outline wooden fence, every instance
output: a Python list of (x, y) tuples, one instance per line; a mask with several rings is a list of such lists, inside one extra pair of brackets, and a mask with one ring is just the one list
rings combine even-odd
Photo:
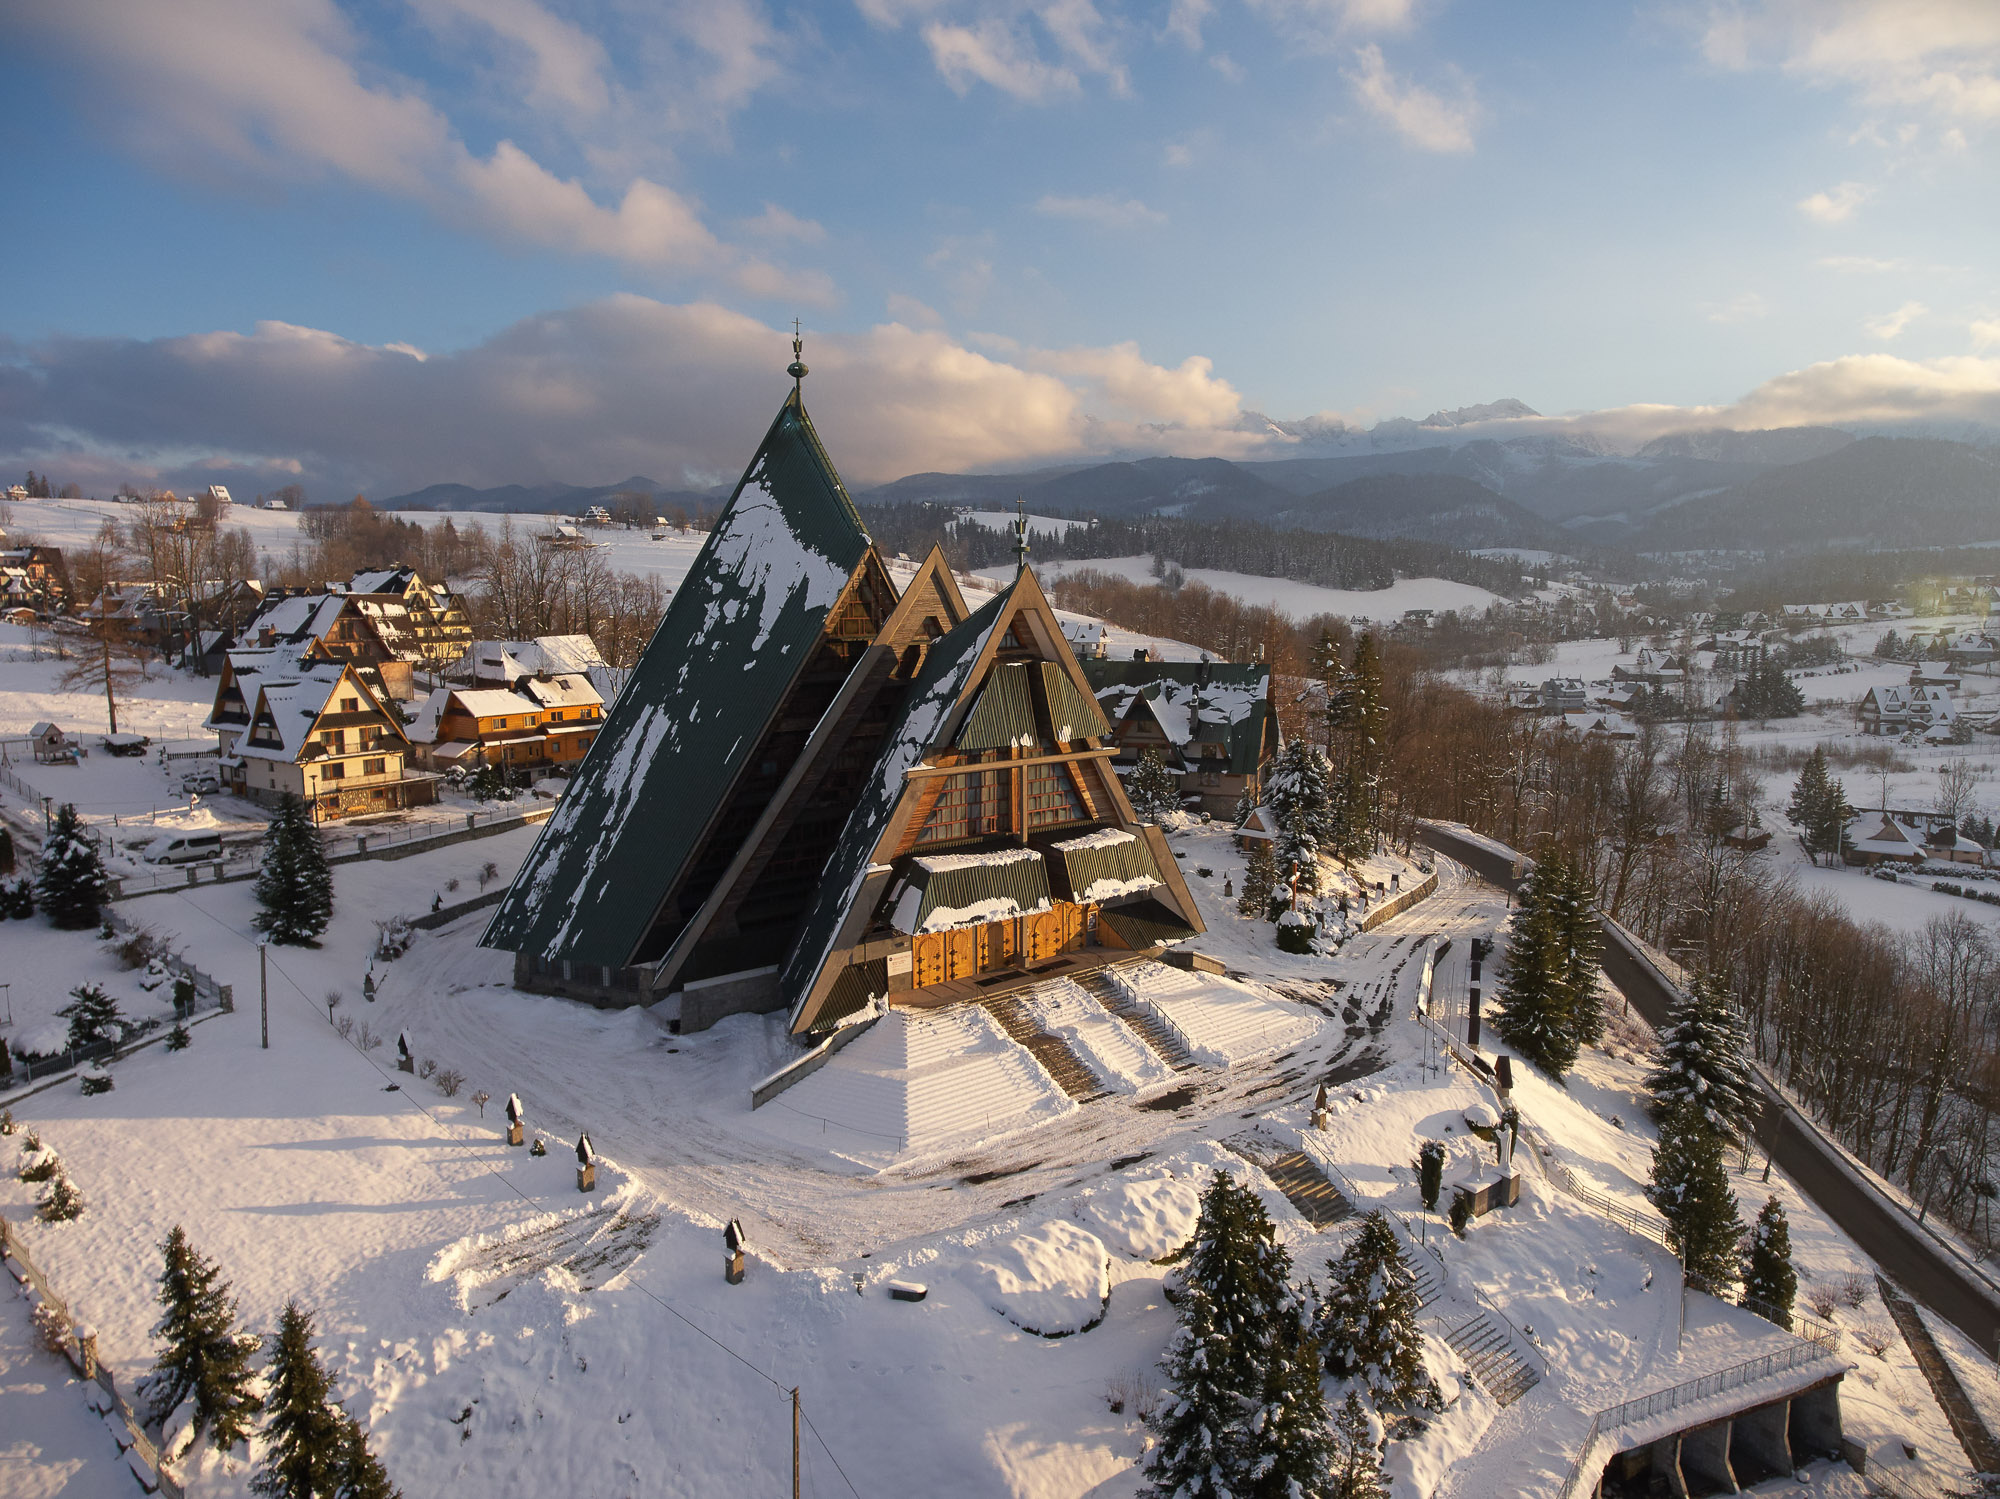
[(147, 1430), (146, 1422), (119, 1389), (113, 1372), (97, 1360), (94, 1335), (79, 1337), (76, 1319), (68, 1303), (59, 1296), (32, 1260), (14, 1225), (0, 1216), (0, 1254), (18, 1266), (17, 1275), (62, 1316), (65, 1332), (63, 1352), (80, 1377), (95, 1382), (111, 1402), (111, 1407), (125, 1427), (129, 1440), (113, 1434), (145, 1492), (166, 1495), (170, 1499), (184, 1499), (184, 1488), (165, 1467), (156, 1439)]

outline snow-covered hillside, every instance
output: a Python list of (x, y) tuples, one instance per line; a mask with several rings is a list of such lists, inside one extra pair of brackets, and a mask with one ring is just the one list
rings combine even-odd
[[(1295, 581), (1203, 568), (1183, 569), (1184, 577), (1248, 604), (1269, 606), (1301, 619), (1322, 613), (1381, 622), (1398, 621), (1408, 609), (1481, 613), (1502, 598), (1478, 586), (1434, 578), (1401, 578), (1382, 590), (1340, 590)], [(1155, 583), (1152, 557), (1137, 557), (1054, 560), (1036, 564), (1038, 574), (1051, 580), (1069, 572), (1092, 570), (1143, 584)], [(1011, 575), (1011, 568), (982, 568), (982, 576), (999, 578)]]

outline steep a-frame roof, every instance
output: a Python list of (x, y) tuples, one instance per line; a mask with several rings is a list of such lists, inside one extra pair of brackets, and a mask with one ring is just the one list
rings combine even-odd
[(944, 740), (954, 709), (959, 706), (998, 626), (1011, 615), (1014, 600), (1011, 588), (991, 600), (932, 644), (906, 698), (900, 717), (887, 738), (867, 786), (849, 818), (780, 980), (782, 991), (793, 997), (792, 1030), (799, 1031), (814, 1018), (803, 1014), (814, 981), (835, 946), (870, 870), (870, 859), (904, 793), (906, 773)]
[(544, 832), (488, 926), (482, 943), (550, 958), (622, 967), (629, 960), (819, 640), (831, 613), (872, 543), (794, 392), (782, 407)]

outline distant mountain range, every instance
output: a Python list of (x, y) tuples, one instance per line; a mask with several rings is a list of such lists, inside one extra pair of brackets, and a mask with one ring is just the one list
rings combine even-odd
[[(1122, 517), (1161, 515), (1212, 521), (1251, 518), (1276, 527), (1439, 542), (1462, 548), (1705, 550), (1944, 546), (2000, 540), (2000, 450), (1934, 437), (1861, 436), (1830, 428), (1688, 431), (1658, 438), (1633, 453), (1614, 453), (1589, 434), (1477, 435), (1537, 415), (1519, 401), (1505, 400), (1356, 431), (1335, 423), (1283, 424), (1250, 412), (1244, 423), (1260, 423), (1346, 451), (1269, 461), (1167, 458), (1056, 466), (1009, 474), (915, 474), (855, 495), (866, 503), (1010, 507), (1018, 497), (1034, 513)], [(445, 483), (383, 501), (386, 508), (576, 513), (630, 489), (694, 511), (727, 497), (728, 486), (704, 492), (665, 489), (636, 475), (614, 486), (516, 485), (480, 490)]]

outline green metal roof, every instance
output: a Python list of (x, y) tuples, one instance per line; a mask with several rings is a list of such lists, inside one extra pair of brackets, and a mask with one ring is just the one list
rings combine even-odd
[(787, 398), (554, 813), (483, 935), (482, 944), (562, 960), (621, 966), (631, 961), (658, 910), (823, 632), (828, 615), (870, 547), (870, 540), (795, 393)]
[(1164, 883), (1148, 846), (1141, 838), (1123, 829), (1101, 829), (1093, 833), (1052, 843), (1047, 850), (1055, 875), (1055, 883), (1065, 898), (1082, 904), (1121, 898)]
[(967, 752), (1014, 747), (1033, 748), (1040, 744), (1030, 685), (1030, 666), (1029, 662), (1001, 662), (991, 671), (974, 702), (954, 747)]
[(1185, 748), (1207, 740), (1226, 743), (1230, 774), (1253, 775), (1261, 762), (1267, 737), (1274, 739), (1275, 714), (1269, 699), (1270, 667), (1256, 664), (1114, 661), (1084, 657), (1078, 663), (1097, 698), (1113, 721), (1124, 718), (1137, 698), (1143, 698), (1169, 740), (1182, 750), (1191, 769), (1199, 750)]
[(1162, 943), (1175, 942), (1196, 935), (1195, 931), (1165, 905), (1155, 900), (1147, 899), (1130, 905), (1102, 910), (1098, 918), (1131, 947), (1141, 949)]
[(1049, 910), (1053, 903), (1047, 866), (1039, 851), (1016, 846), (980, 853), (913, 857), (901, 862), (903, 888), (895, 903), (891, 924), (896, 930), (912, 935), (1005, 920)]
[(841, 1021), (865, 1008), (871, 999), (888, 995), (887, 960), (879, 958), (850, 965), (837, 978), (811, 1029), (815, 1033), (831, 1030)]
[(1065, 742), (1090, 737), (1107, 737), (1110, 732), (1110, 726), (1099, 704), (1091, 697), (1079, 691), (1067, 673), (1055, 662), (1042, 662), (1040, 668), (1051, 723), (1057, 739)]
[(781, 989), (791, 1002), (794, 1029), (801, 1018), (800, 1007), (839, 936), (846, 917), (868, 875), (870, 858), (905, 789), (905, 773), (944, 740), (950, 719), (985, 644), (1012, 606), (1012, 588), (992, 599), (932, 644), (916, 678), (910, 685), (897, 723), (884, 741), (871, 778), (850, 815), (784, 969)]

